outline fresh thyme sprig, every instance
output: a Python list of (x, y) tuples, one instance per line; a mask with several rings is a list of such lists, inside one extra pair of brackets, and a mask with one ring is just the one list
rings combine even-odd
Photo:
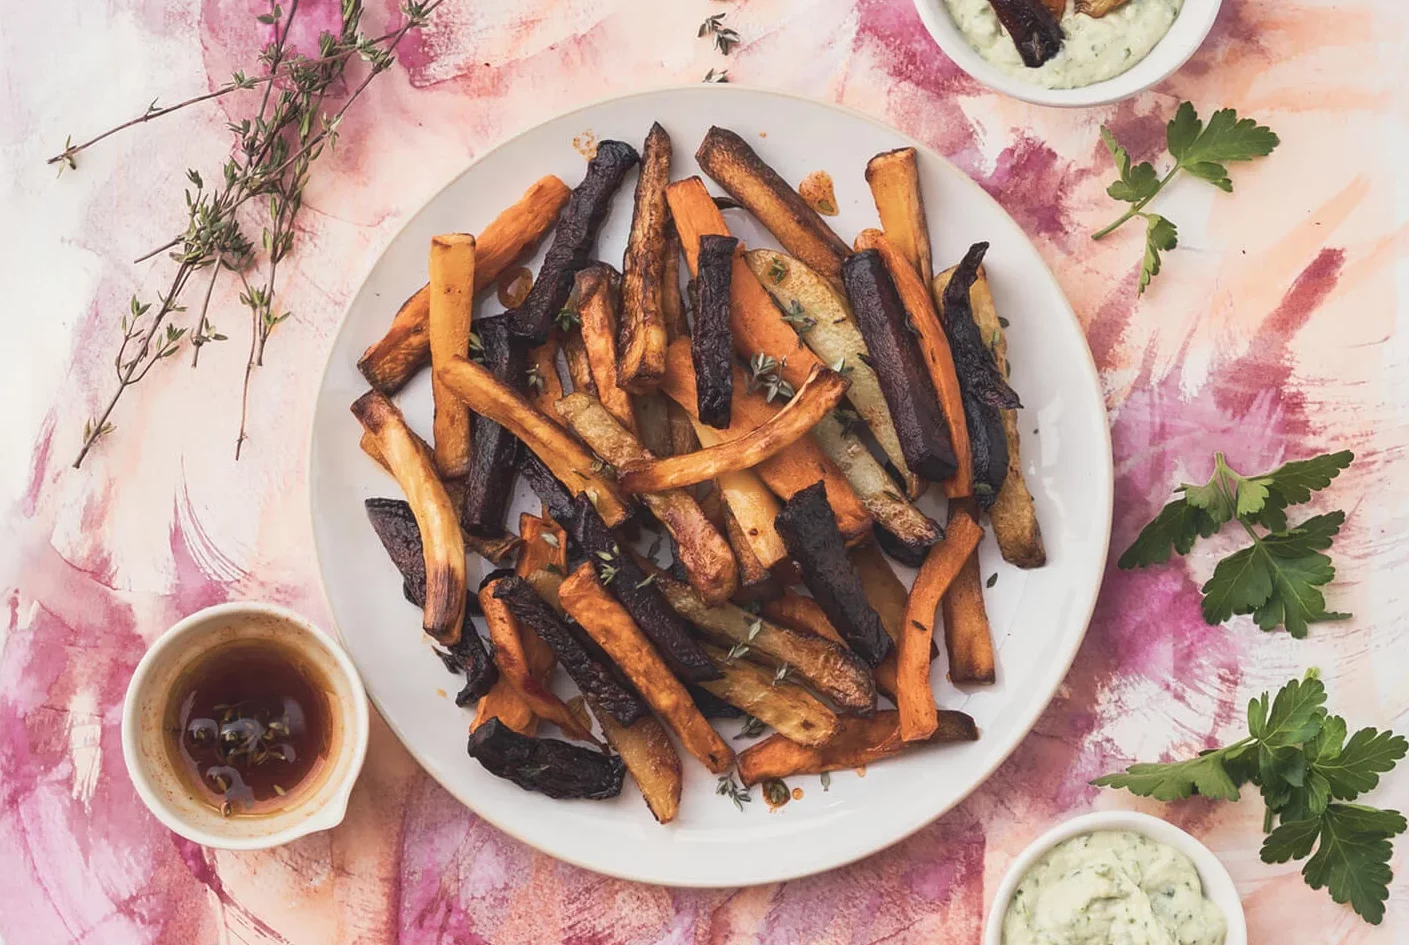
[[(78, 468), (99, 439), (113, 432), (112, 413), (125, 390), (142, 380), (156, 363), (176, 355), (183, 342), (190, 342), (194, 367), (205, 344), (227, 340), (208, 317), (217, 282), (226, 274), (240, 280), (240, 301), (251, 313), (251, 341), (243, 379), (236, 459), (247, 436), (247, 409), (253, 369), (262, 365), (269, 335), (292, 313), (276, 309), (279, 265), (293, 247), (296, 222), (312, 165), (336, 140), (341, 119), (373, 79), (394, 64), (393, 50), (410, 31), (420, 28), (443, 0), (407, 0), (402, 25), (381, 37), (369, 38), (361, 33), (362, 0), (342, 0), (340, 29), (320, 35), (316, 56), (291, 51), (287, 42), (301, 0), (289, 0), (287, 9), (274, 0), (258, 20), (274, 28), (272, 38), (259, 55), (262, 76), (249, 76), (242, 69), (217, 90), (162, 109), (153, 102), (143, 114), (76, 145), (71, 138), (50, 162), (75, 170), (78, 154), (116, 133), (186, 107), (238, 91), (261, 89), (259, 107), (252, 117), (227, 125), (236, 140), (216, 186), (208, 186), (198, 172), (190, 169), (185, 193), (187, 224), (183, 232), (141, 259), (167, 251), (177, 267), (166, 292), (157, 294), (158, 306), (134, 298), (122, 320), (123, 340), (114, 363), (118, 385), (100, 413), (87, 421), (74, 466)], [(368, 64), (367, 74), (330, 115), (324, 101), (339, 88), (350, 64), (360, 58)], [(194, 275), (205, 272), (194, 327), (172, 325), (173, 318), (187, 310), (181, 301)], [(251, 201), (261, 202), (267, 213), (257, 248), (245, 234), (241, 211)]]
[(766, 402), (770, 402), (779, 397), (785, 401), (790, 400), (795, 394), (794, 387), (781, 376), (785, 360), (781, 362), (769, 355), (760, 352), (754, 355), (748, 366), (749, 375), (747, 388), (749, 392), (760, 389), (764, 389)]
[(702, 38), (713, 34), (715, 47), (720, 53), (727, 56), (741, 41), (738, 32), (722, 24), (727, 13), (721, 12), (708, 17), (702, 22), (696, 36)]

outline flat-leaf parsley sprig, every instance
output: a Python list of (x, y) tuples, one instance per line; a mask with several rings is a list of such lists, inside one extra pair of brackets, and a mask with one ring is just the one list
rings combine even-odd
[(1306, 637), (1309, 623), (1346, 618), (1348, 614), (1327, 611), (1320, 587), (1334, 579), (1335, 571), (1330, 558), (1324, 554), (1346, 518), (1342, 510), (1314, 516), (1293, 527), (1288, 524), (1287, 508), (1308, 502), (1313, 493), (1327, 487), (1355, 456), (1348, 450), (1286, 463), (1273, 471), (1257, 476), (1243, 476), (1230, 467), (1223, 453), (1215, 453), (1213, 476), (1203, 485), (1182, 484), (1176, 491), (1180, 495), (1168, 503), (1117, 561), (1121, 569), (1141, 568), (1166, 562), (1172, 551), (1187, 555), (1198, 537), (1210, 537), (1235, 518), (1253, 543), (1221, 560), (1202, 589), (1202, 611), (1207, 624), (1221, 624), (1234, 615), (1252, 614), (1261, 629), (1271, 631), (1283, 625), (1293, 637)]
[(1234, 189), (1225, 164), (1235, 161), (1247, 161), (1270, 154), (1279, 144), (1279, 136), (1250, 118), (1240, 119), (1233, 108), (1216, 111), (1205, 126), (1190, 102), (1183, 102), (1166, 128), (1166, 144), (1174, 164), (1162, 178), (1150, 162), (1133, 164), (1128, 152), (1105, 125), (1101, 129), (1101, 137), (1113, 159), (1119, 177), (1106, 191), (1114, 199), (1131, 204), (1130, 209), (1112, 223), (1093, 234), (1093, 239), (1102, 239), (1136, 216), (1142, 217), (1147, 223), (1145, 252), (1138, 291), (1143, 292), (1161, 268), (1161, 252), (1174, 249), (1179, 244), (1176, 224), (1159, 214), (1145, 211), (1145, 207), (1182, 171), (1206, 181), (1226, 192)]
[(1126, 789), (1137, 795), (1169, 801), (1197, 795), (1213, 799), (1237, 801), (1241, 785), (1252, 783), (1259, 789), (1266, 807), (1261, 859), (1269, 864), (1307, 859), (1301, 873), (1312, 889), (1328, 888), (1333, 901), (1347, 903), (1372, 925), (1382, 921), (1390, 880), (1391, 839), (1406, 830), (1406, 820), (1399, 812), (1350, 803), (1379, 784), (1379, 779), (1405, 757), (1409, 744), (1404, 737), (1368, 726), (1349, 735), (1345, 719), (1327, 713), (1325, 685), (1313, 673), (1286, 683), (1273, 699), (1266, 692), (1249, 703), (1247, 715), (1249, 737), (1181, 762), (1136, 764), (1092, 782), (1098, 786)]

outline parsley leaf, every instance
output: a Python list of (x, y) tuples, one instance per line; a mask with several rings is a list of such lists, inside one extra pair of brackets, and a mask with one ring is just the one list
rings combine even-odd
[(1239, 797), (1238, 786), (1225, 767), (1225, 749), (1202, 754), (1194, 759), (1173, 763), (1143, 763), (1131, 765), (1125, 772), (1104, 776), (1092, 782), (1096, 786), (1125, 789), (1138, 796), (1151, 797), (1163, 801), (1183, 800), (1195, 794), (1209, 798), (1236, 801)]
[(1190, 503), (1186, 496), (1174, 500), (1165, 505), (1156, 518), (1144, 527), (1130, 547), (1118, 558), (1118, 567), (1125, 570), (1165, 563), (1169, 559), (1171, 550), (1182, 556), (1190, 551), (1198, 537), (1209, 537), (1218, 531), (1222, 523), (1209, 514), (1206, 510)]
[(1138, 290), (1142, 293), (1161, 269), (1161, 253), (1176, 248), (1178, 241), (1176, 224), (1157, 214), (1144, 211), (1145, 206), (1183, 171), (1230, 193), (1232, 185), (1226, 164), (1236, 161), (1247, 161), (1270, 154), (1279, 145), (1279, 139), (1271, 130), (1252, 119), (1239, 117), (1234, 109), (1222, 109), (1214, 113), (1205, 125), (1190, 102), (1182, 102), (1166, 127), (1166, 147), (1175, 163), (1162, 178), (1151, 162), (1133, 163), (1129, 154), (1109, 128), (1102, 126), (1100, 132), (1102, 140), (1112, 159), (1118, 178), (1107, 187), (1107, 194), (1114, 199), (1132, 205), (1117, 220), (1093, 234), (1093, 239), (1102, 239), (1136, 216), (1145, 217), (1147, 225), (1144, 257)]
[(1369, 923), (1378, 924), (1382, 921), (1389, 884), (1393, 877), (1389, 864), (1392, 853), (1390, 839), (1406, 830), (1406, 820), (1398, 812), (1345, 804), (1331, 804), (1320, 818), (1281, 825), (1265, 840), (1261, 853), (1264, 862), (1275, 863), (1306, 856), (1313, 842), (1320, 840), (1316, 851), (1305, 864), (1301, 873), (1312, 889), (1328, 888), (1332, 899), (1339, 903), (1347, 903)]

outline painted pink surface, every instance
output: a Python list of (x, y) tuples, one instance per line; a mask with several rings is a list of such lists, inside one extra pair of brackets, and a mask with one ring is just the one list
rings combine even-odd
[[(1335, 706), (1358, 723), (1409, 727), (1407, 600), (1399, 589), (1409, 505), (1403, 474), (1406, 345), (1396, 337), (1407, 212), (1395, 204), (1409, 96), (1403, 47), (1409, 13), (1395, 0), (1276, 3), (1228, 0), (1206, 48), (1165, 86), (1118, 106), (1075, 112), (1030, 108), (979, 88), (937, 52), (908, 0), (451, 2), (348, 119), (338, 151), (317, 170), (284, 298), (296, 316), (280, 330), (254, 383), (252, 441), (234, 464), (241, 343), (209, 349), (197, 374), (181, 363), (156, 373), (119, 408), (116, 433), (78, 473), (68, 468), (82, 422), (108, 387), (117, 313), (133, 290), (151, 294), (165, 269), (127, 261), (167, 237), (183, 168), (214, 166), (225, 114), (216, 106), (114, 140), (56, 185), (41, 162), (67, 132), (96, 128), (155, 96), (212, 86), (252, 59), (260, 41), (249, 2), (116, 0), (99, 11), (75, 2), (16, 12), (5, 37), (3, 118), (20, 159), (13, 207), (33, 215), (55, 295), (56, 380), (29, 366), (48, 397), (34, 408), (35, 443), (10, 443), (10, 463), (29, 455), (30, 475), (4, 522), (4, 612), (0, 641), (0, 935), (6, 943), (382, 942), (771, 943), (976, 942), (991, 891), (1011, 857), (1057, 817), (1135, 801), (1087, 787), (1087, 779), (1134, 759), (1183, 754), (1236, 735), (1247, 698), (1312, 664), (1324, 670)], [(1215, 447), (1248, 469), (1334, 446), (1360, 454), (1334, 492), (1348, 512), (1331, 600), (1355, 619), (1316, 628), (1307, 642), (1202, 624), (1196, 594), (1215, 557), (1207, 549), (1168, 569), (1108, 575), (1092, 629), (1068, 681), (1031, 736), (991, 782), (957, 810), (893, 849), (828, 875), (747, 890), (675, 891), (614, 881), (555, 862), (496, 832), (443, 793), (380, 724), (346, 824), (268, 854), (213, 853), (173, 838), (142, 809), (122, 768), (117, 715), (126, 680), (148, 641), (178, 617), (221, 599), (270, 598), (326, 621), (314, 571), (302, 476), (315, 377), (347, 300), (398, 225), (469, 159), (515, 131), (594, 98), (698, 77), (725, 66), (733, 79), (841, 102), (881, 118), (947, 153), (998, 198), (1035, 240), (1082, 317), (1109, 396), (1117, 475), (1115, 548), (1124, 547), (1177, 479), (1203, 476)], [(1119, 211), (1102, 192), (1110, 169), (1095, 130), (1104, 121), (1142, 158), (1160, 150), (1162, 124), (1180, 98), (1255, 114), (1283, 136), (1274, 158), (1236, 171), (1233, 198), (1189, 181), (1161, 200), (1184, 239), (1147, 297), (1134, 294), (1140, 235), (1132, 228), (1096, 245), (1086, 235)], [(1240, 882), (1254, 941), (1388, 943), (1409, 936), (1409, 862), (1402, 850), (1385, 925), (1371, 929), (1285, 868), (1258, 862), (1260, 806), (1149, 805), (1206, 840)], [(724, 11), (745, 42), (726, 62), (694, 35), (700, 19)], [(17, 37), (66, 28), (74, 61), (56, 76), (48, 52)], [(1409, 805), (1409, 779), (1398, 774), (1380, 792), (1385, 806)], [(244, 337), (233, 295), (216, 301), (232, 338)], [(367, 17), (374, 31), (392, 16), (392, 2), (379, 0)]]

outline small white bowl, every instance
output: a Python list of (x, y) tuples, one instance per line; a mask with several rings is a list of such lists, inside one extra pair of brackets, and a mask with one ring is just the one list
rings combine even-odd
[(1057, 845), (1076, 836), (1097, 831), (1118, 830), (1132, 831), (1179, 850), (1192, 861), (1200, 876), (1205, 897), (1219, 907), (1226, 919), (1227, 929), (1225, 945), (1248, 945), (1245, 914), (1235, 884), (1226, 869), (1202, 843), (1180, 828), (1153, 816), (1131, 810), (1108, 810), (1081, 815), (1058, 824), (1029, 845), (1010, 865), (998, 888), (988, 913), (984, 930), (983, 945), (1002, 945), (1002, 926), (1005, 913), (1020, 882), (1034, 865)]
[(1111, 103), (1130, 97), (1159, 83), (1176, 71), (1198, 50), (1210, 31), (1222, 4), (1222, 0), (1186, 0), (1166, 35), (1153, 47), (1147, 56), (1121, 75), (1080, 88), (1049, 89), (1015, 78), (983, 58), (971, 45), (954, 21), (944, 0), (914, 0), (916, 8), (927, 29), (946, 55), (970, 76), (988, 87), (1018, 99), (1036, 104), (1060, 107), (1087, 107)]
[[(251, 851), (280, 845), (305, 835), (334, 827), (344, 819), (348, 798), (366, 757), (369, 734), (369, 711), (365, 689), (350, 658), (331, 637), (295, 612), (273, 605), (251, 602), (233, 602), (207, 608), (180, 620), (152, 644), (134, 671), (123, 705), (122, 740), (125, 765), (142, 801), (163, 824), (181, 836), (210, 848)], [(308, 794), (282, 811), (251, 817), (226, 817), (193, 796), (169, 763), (164, 725), (167, 706), (179, 677), (197, 659), (217, 646), (244, 640), (271, 640), (294, 652), (329, 682), (333, 728), (332, 743), (324, 775)]]

